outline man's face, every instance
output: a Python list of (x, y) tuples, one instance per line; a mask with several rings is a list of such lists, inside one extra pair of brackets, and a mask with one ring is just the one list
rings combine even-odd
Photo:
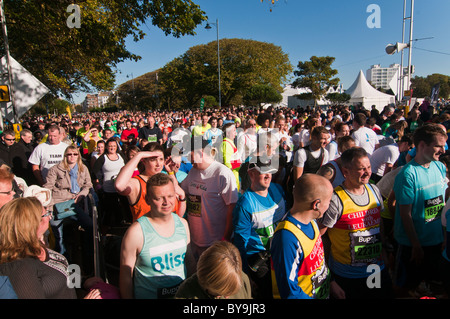
[(216, 119), (215, 119), (211, 121), (211, 127), (213, 128), (217, 128), (217, 126), (218, 124)]
[(105, 130), (104, 135), (104, 136), (106, 140), (112, 137), (113, 135), (112, 131), (110, 130)]
[(8, 135), (10, 134), (2, 136), (2, 138), (4, 142), (7, 146), (11, 146), (13, 145), (15, 141), (15, 137), (12, 135)]
[(23, 141), (27, 144), (31, 143), (32, 139), (32, 134), (28, 133), (25, 134), (21, 136), (21, 137)]
[(159, 216), (164, 216), (168, 215), (172, 213), (174, 209), (176, 198), (175, 190), (174, 186), (172, 182), (162, 186), (154, 186), (150, 188), (146, 196), (146, 200), (151, 208), (151, 213), (154, 217), (156, 215)]
[(15, 194), (15, 193), (13, 190), (12, 182), (8, 181), (4, 181), (0, 182), (0, 208), (8, 202), (12, 200)]
[(316, 137), (312, 137), (311, 144), (313, 144), (314, 147), (319, 148), (323, 148), (328, 144), (329, 134), (323, 133), (321, 133), (320, 136)]
[(353, 159), (352, 163), (351, 163), (350, 167), (343, 167), (344, 177), (349, 180), (353, 185), (359, 185), (368, 184), (372, 173), (371, 169), (371, 165), (370, 161), (368, 157), (362, 157), (358, 159)]
[(207, 116), (203, 116), (202, 119), (202, 126), (206, 126), (208, 123), (208, 117)]
[(195, 150), (190, 152), (190, 162), (192, 163), (193, 167), (197, 167), (199, 163), (202, 163), (203, 159), (203, 150)]
[(152, 128), (154, 127), (155, 123), (155, 119), (152, 117), (151, 116), (148, 120), (149, 127)]
[(445, 145), (447, 140), (445, 136), (443, 135), (437, 135), (432, 142), (428, 145), (424, 142), (419, 143), (421, 151), (424, 155), (424, 157), (427, 161), (431, 162), (432, 161), (438, 161), (440, 156), (441, 155), (445, 153)]
[(285, 120), (279, 120), (277, 124), (277, 127), (280, 132), (283, 131), (286, 125), (286, 124)]
[(255, 169), (252, 169), (248, 171), (251, 182), (251, 186), (252, 190), (256, 191), (259, 190), (266, 190), (269, 188), (272, 178), (272, 174), (267, 174), (261, 173)]
[(232, 140), (233, 139), (236, 137), (236, 127), (233, 125), (229, 127), (226, 130), (226, 136), (227, 138)]
[(50, 144), (52, 145), (56, 145), (60, 143), (60, 131), (58, 130), (49, 130), (47, 139)]

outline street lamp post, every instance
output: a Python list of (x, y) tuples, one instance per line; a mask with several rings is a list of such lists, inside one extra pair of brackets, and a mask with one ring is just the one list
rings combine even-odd
[(219, 100), (219, 108), (221, 108), (221, 80), (220, 69), (221, 71), (220, 62), (220, 53), (219, 34), (219, 24), (218, 19), (216, 19), (216, 23), (209, 23), (209, 21), (205, 27), (205, 29), (211, 29), (211, 27), (210, 25), (212, 24), (216, 26), (217, 34), (217, 48), (218, 66), (218, 86), (219, 92), (218, 96)]

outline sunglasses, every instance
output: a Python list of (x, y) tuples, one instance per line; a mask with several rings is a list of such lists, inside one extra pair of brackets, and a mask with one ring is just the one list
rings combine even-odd
[(40, 217), (43, 218), (50, 216), (51, 219), (53, 216), (53, 212), (51, 211), (46, 211), (48, 212)]
[(69, 156), (78, 156), (78, 154), (76, 153), (69, 153), (65, 155), (68, 157)]
[(4, 139), (7, 141), (15, 141), (15, 138), (10, 139), (6, 138)]

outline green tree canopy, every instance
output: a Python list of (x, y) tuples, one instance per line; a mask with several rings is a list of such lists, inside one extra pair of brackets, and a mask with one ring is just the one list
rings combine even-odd
[(244, 97), (244, 102), (248, 105), (254, 105), (259, 106), (263, 103), (277, 103), (282, 101), (282, 95), (270, 85), (263, 84), (259, 84), (250, 88), (247, 92)]
[(81, 28), (68, 28), (67, 21), (71, 13), (66, 11), (68, 6), (75, 2), (71, 0), (47, 1), (43, 0), (4, 0), (10, 51), (12, 56), (51, 90), (52, 94), (70, 97), (72, 93), (80, 91), (87, 92), (93, 89), (108, 90), (114, 86), (115, 76), (115, 68), (117, 64), (126, 60), (140, 60), (138, 56), (126, 49), (125, 40), (130, 37), (135, 41), (143, 40), (145, 34), (141, 29), (142, 25), (149, 23), (161, 29), (165, 34), (177, 37), (195, 34), (194, 30), (197, 25), (207, 19), (204, 12), (190, 0), (94, 0), (74, 1), (80, 6), (81, 20)]
[(430, 97), (431, 91), (434, 85), (440, 83), (439, 97), (442, 98), (448, 99), (450, 95), (450, 76), (445, 75), (441, 74), (432, 74), (425, 77), (421, 77), (417, 76), (412, 78), (411, 80), (413, 91), (413, 97), (421, 98)]
[[(242, 103), (243, 99), (249, 88), (259, 84), (269, 85), (280, 92), (284, 83), (287, 79), (288, 74), (292, 71), (292, 67), (287, 56), (280, 47), (270, 43), (241, 39), (220, 39), (221, 90), (221, 100), (223, 106)], [(217, 40), (204, 45), (194, 46), (181, 56), (176, 58), (164, 66), (161, 70), (160, 77), (162, 86), (171, 89), (164, 92), (163, 97), (165, 104), (169, 100), (172, 106), (191, 107), (197, 105), (201, 98), (208, 95), (218, 97), (218, 77)]]
[(335, 59), (336, 58), (327, 56), (323, 57), (312, 56), (309, 61), (299, 61), (297, 68), (294, 72), (294, 75), (298, 77), (293, 82), (292, 86), (296, 88), (308, 88), (312, 92), (298, 95), (299, 99), (314, 99), (315, 103), (325, 95), (329, 88), (338, 84), (340, 80), (337, 78), (332, 78), (339, 72), (331, 67), (331, 66)]

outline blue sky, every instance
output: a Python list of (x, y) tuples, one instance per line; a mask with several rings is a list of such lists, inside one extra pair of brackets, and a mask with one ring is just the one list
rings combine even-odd
[[(351, 86), (360, 70), (366, 71), (371, 65), (376, 64), (386, 67), (394, 63), (400, 63), (400, 54), (389, 55), (385, 54), (385, 46), (389, 43), (402, 42), (403, 0), (323, 0), (319, 1), (299, 0), (277, 0), (273, 6), (270, 0), (194, 0), (206, 14), (211, 22), (219, 21), (219, 38), (240, 38), (272, 43), (281, 47), (288, 56), (295, 70), (299, 61), (309, 60), (311, 56), (332, 56), (336, 58), (332, 67), (338, 70), (338, 76), (345, 89)], [(416, 76), (425, 76), (435, 73), (450, 75), (450, 20), (448, 16), (450, 9), (450, 0), (415, 0), (414, 9), (413, 39), (424, 39), (413, 42), (412, 59)], [(139, 62), (127, 61), (119, 64), (116, 80), (117, 85), (162, 67), (167, 63), (186, 52), (192, 46), (216, 41), (216, 29), (214, 25), (209, 31), (205, 29), (206, 22), (196, 28), (196, 35), (177, 38), (166, 36), (160, 30), (150, 24), (142, 27), (147, 36), (139, 42), (127, 41), (127, 46), (130, 51), (142, 57)], [(366, 12), (370, 4), (377, 4), (380, 9), (380, 28), (368, 28), (367, 21), (372, 12)], [(405, 41), (409, 41), (409, 20), (406, 20)], [(85, 94), (74, 95), (74, 101), (78, 103), (83, 101)], [(406, 16), (409, 17), (411, 0), (406, 0)], [(404, 53), (404, 66), (408, 64), (408, 49)]]

